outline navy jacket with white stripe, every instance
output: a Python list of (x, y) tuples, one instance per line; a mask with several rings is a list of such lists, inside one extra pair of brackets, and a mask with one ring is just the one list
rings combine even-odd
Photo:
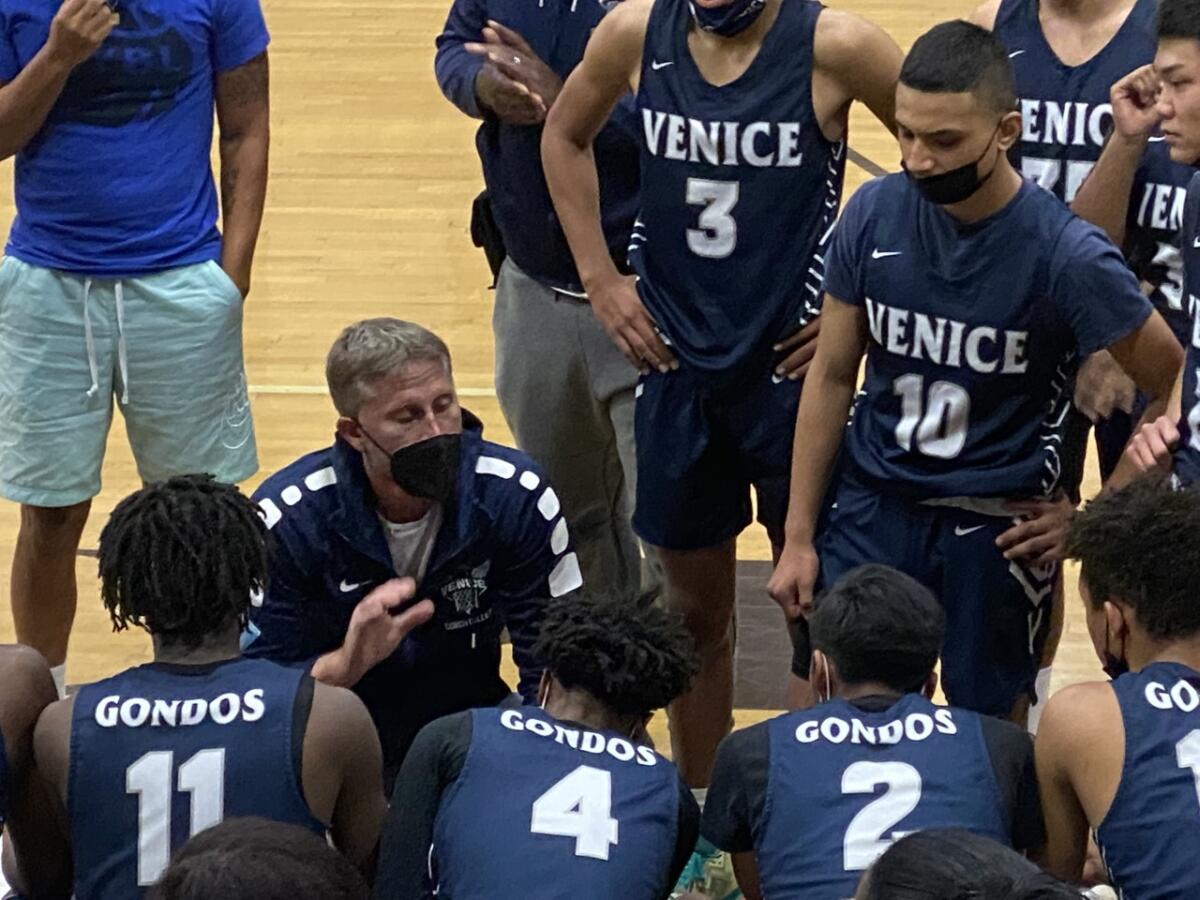
[[(409, 635), (393, 655), (369, 672), (355, 688), (369, 709), (381, 734), (387, 771), (394, 772), (419, 728), (436, 717), (471, 707), (499, 704), (511, 693), (499, 673), (501, 630), (507, 626), (520, 676), (519, 690), (526, 701), (533, 701), (542, 669), (533, 652), (545, 602), (581, 587), (582, 581), (558, 498), (535, 463), (524, 453), (483, 440), (479, 420), (465, 412), (456, 509), (445, 511), (417, 597), (434, 601), (435, 618)], [(254, 495), (262, 510), (274, 542), (270, 578), (261, 602), (253, 607), (244, 642), (246, 655), (305, 665), (342, 644), (354, 606), (375, 586), (396, 575), (359, 453), (339, 438), (329, 447), (306, 455), (266, 480)]]

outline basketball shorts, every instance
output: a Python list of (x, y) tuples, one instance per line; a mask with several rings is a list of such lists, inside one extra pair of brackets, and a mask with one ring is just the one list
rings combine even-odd
[[(1006, 716), (1023, 693), (1031, 696), (1050, 622), (1052, 590), (1058, 566), (1036, 567), (1006, 560), (995, 544), (996, 538), (1016, 522), (1013, 518), (948, 506), (928, 505), (874, 489), (843, 471), (817, 533), (816, 548), (820, 562), (818, 591), (832, 585), (845, 572), (864, 563), (884, 563), (905, 572), (925, 585), (940, 599), (946, 614), (946, 632), (942, 652), (941, 686), (951, 704), (986, 714)], [(795, 660), (793, 669), (806, 667), (804, 660)]]
[(651, 545), (676, 550), (700, 549), (721, 544), (739, 534), (752, 521), (751, 488), (755, 489), (758, 521), (765, 526), (773, 543), (782, 545), (790, 479), (792, 439), (802, 382), (775, 379), (768, 367), (760, 375), (734, 384), (681, 364), (679, 369), (665, 374), (654, 371), (641, 377), (636, 391), (635, 436), (637, 459), (636, 507), (632, 525), (638, 536)]
[(101, 489), (101, 466), (116, 397), (142, 481), (156, 481), (176, 474), (205, 472), (228, 484), (244, 480), (257, 470), (257, 454), (244, 371), (242, 341), (242, 298), (236, 286), (214, 261), (191, 265), (136, 278), (92, 278), (36, 267), (7, 256), (0, 264), (0, 440), (0, 495), (20, 503), (48, 507), (70, 506), (95, 496)]
[(1098, 423), (1095, 427), (1095, 437), (1101, 481), (1106, 482), (1119, 462), (1125, 448), (1148, 405), (1148, 396), (1139, 391), (1136, 395), (1132, 412), (1128, 413), (1117, 409), (1109, 418)]

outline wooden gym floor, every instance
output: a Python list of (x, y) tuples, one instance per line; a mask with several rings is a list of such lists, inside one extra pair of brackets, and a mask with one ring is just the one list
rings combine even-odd
[[(323, 384), (323, 356), (336, 334), (347, 323), (368, 316), (393, 315), (421, 322), (445, 338), (452, 349), (462, 402), (482, 417), (492, 440), (511, 441), (493, 393), (490, 279), (481, 252), (471, 245), (468, 234), (470, 202), (482, 186), (473, 140), (474, 124), (443, 99), (433, 78), (433, 39), (440, 31), (451, 0), (407, 0), (403, 3), (329, 0), (265, 0), (265, 13), (271, 32), (273, 138), (270, 187), (251, 294), (246, 304), (245, 345), (262, 468), (246, 488), (301, 454), (329, 442), (335, 417)], [(149, 659), (149, 642), (143, 634), (113, 634), (99, 601), (95, 559), (78, 558), (80, 602), (68, 663), (68, 680), (75, 683), (93, 680)], [(826, 0), (831, 6), (850, 9), (884, 26), (904, 48), (933, 23), (970, 13), (970, 0), (931, 0), (911, 5), (882, 0)], [(102, 494), (96, 497), (82, 547), (93, 548), (108, 511), (139, 484), (118, 414), (109, 439)], [(1054, 686), (1101, 676), (1084, 629), (1074, 570), (1068, 572), (1067, 626), (1054, 675)], [(851, 148), (888, 170), (898, 168), (898, 152), (891, 137), (866, 113), (856, 108), (851, 125)], [(19, 517), (17, 505), (0, 501), (0, 640), (13, 640), (7, 585)], [(740, 539), (742, 559), (770, 559), (765, 534), (756, 525)], [(0, 183), (0, 221), (10, 222), (12, 213), (10, 162)], [(852, 162), (847, 171), (847, 197), (868, 175)], [(1085, 497), (1098, 489), (1094, 465), (1090, 465)], [(737, 717), (744, 723), (763, 716), (748, 710)]]

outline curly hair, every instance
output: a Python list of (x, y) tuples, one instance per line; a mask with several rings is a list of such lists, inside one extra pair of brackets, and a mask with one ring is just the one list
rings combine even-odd
[(564, 687), (584, 689), (620, 715), (643, 716), (666, 706), (685, 691), (699, 667), (693, 643), (681, 617), (644, 601), (634, 603), (584, 597), (563, 598), (548, 605), (535, 651), (548, 670)]
[(253, 593), (264, 589), (268, 571), (268, 533), (257, 506), (234, 486), (218, 483), (210, 475), (184, 475), (148, 485), (119, 502), (99, 536), (99, 564), (102, 598), (116, 632), (135, 624), (168, 643), (194, 647), (234, 623), (244, 623)]

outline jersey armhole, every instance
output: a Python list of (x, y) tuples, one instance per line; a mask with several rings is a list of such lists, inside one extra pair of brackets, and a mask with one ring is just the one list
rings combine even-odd
[(293, 705), (291, 729), (291, 754), (297, 791), (307, 806), (308, 801), (305, 793), (303, 781), (303, 761), (304, 741), (311, 713), (315, 690), (315, 680), (306, 670), (300, 677)]

